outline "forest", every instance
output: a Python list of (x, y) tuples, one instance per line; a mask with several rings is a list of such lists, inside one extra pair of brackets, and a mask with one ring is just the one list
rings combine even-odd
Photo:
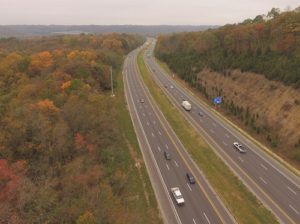
[[(79, 224), (106, 223), (158, 223), (156, 208), (141, 211), (139, 202), (146, 204), (143, 198), (142, 183), (136, 180), (136, 171), (133, 171), (133, 162), (126, 139), (118, 121), (120, 117), (116, 97), (114, 102), (110, 95), (110, 67), (112, 66), (115, 76), (120, 76), (121, 67), (126, 54), (143, 43), (144, 39), (137, 36), (122, 34), (108, 34), (103, 35), (54, 36), (20, 40), (13, 38), (0, 39), (0, 122), (1, 126), (0, 141), (0, 223), (75, 223)], [(123, 80), (115, 78), (114, 87), (118, 89), (118, 80)], [(125, 106), (124, 98), (121, 104)]]
[(262, 74), (267, 78), (271, 80), (277, 80), (296, 88), (300, 88), (300, 7), (294, 10), (280, 13), (279, 9), (274, 8), (266, 15), (259, 15), (252, 19), (248, 19), (238, 24), (230, 24), (222, 27), (201, 32), (196, 32), (159, 36), (155, 52), (157, 57), (168, 64), (172, 70), (179, 74), (182, 78), (192, 84), (196, 82), (196, 74), (205, 68), (224, 73), (231, 69), (240, 69), (243, 71), (249, 71)]

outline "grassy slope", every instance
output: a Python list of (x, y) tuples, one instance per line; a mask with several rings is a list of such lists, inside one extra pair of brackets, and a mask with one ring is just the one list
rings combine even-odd
[(116, 95), (115, 97), (118, 114), (118, 120), (119, 126), (123, 134), (124, 143), (127, 143), (127, 151), (125, 159), (132, 164), (127, 186), (126, 191), (129, 192), (129, 199), (126, 203), (129, 210), (133, 210), (139, 216), (136, 220), (140, 223), (150, 224), (151, 223), (162, 223), (162, 220), (159, 214), (158, 206), (155, 197), (145, 166), (135, 133), (133, 127), (128, 110), (126, 106), (126, 102), (124, 94), (124, 89), (123, 80), (121, 74), (118, 74), (117, 79), (118, 86), (116, 89)]
[(170, 124), (196, 163), (203, 172), (228, 209), (239, 223), (278, 223), (276, 219), (271, 212), (264, 207), (256, 198), (229, 169), (197, 133), (185, 120), (164, 94), (151, 77), (146, 68), (141, 53), (138, 58), (138, 63), (144, 80), (154, 98)]

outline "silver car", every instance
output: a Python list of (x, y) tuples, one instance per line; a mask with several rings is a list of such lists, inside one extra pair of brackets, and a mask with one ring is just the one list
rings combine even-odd
[(244, 153), (248, 150), (243, 149), (243, 147), (240, 143), (236, 142), (233, 143), (233, 144), (236, 149), (238, 149), (239, 152)]

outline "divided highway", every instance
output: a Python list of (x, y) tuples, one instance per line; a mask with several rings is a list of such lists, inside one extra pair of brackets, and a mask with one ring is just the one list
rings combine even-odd
[[(169, 75), (164, 71), (152, 56), (155, 42), (153, 41), (144, 58), (147, 67), (157, 83), (175, 106), (179, 109), (192, 126), (202, 134), (206, 140), (223, 160), (243, 182), (278, 218), (281, 223), (300, 223), (300, 181), (299, 177), (295, 175), (284, 167), (277, 161), (267, 154), (249, 139), (215, 114), (211, 108), (201, 102), (188, 91), (180, 85)], [(241, 153), (233, 147), (233, 142), (240, 142), (247, 151), (246, 153)], [(191, 103), (192, 107), (190, 112), (185, 111), (181, 106), (182, 100), (187, 100)]]
[[(129, 54), (125, 61), (123, 68), (123, 76), (125, 88), (125, 92), (128, 106), (144, 159), (146, 165), (165, 223), (175, 224), (176, 223), (189, 224), (205, 223), (209, 224), (226, 223), (236, 223), (228, 212), (213, 190), (204, 178), (199, 170), (189, 156), (181, 143), (154, 102), (142, 80), (137, 67), (137, 55), (140, 50), (139, 48)], [(184, 206), (178, 206), (170, 192), (171, 187), (179, 187), (185, 201)], [(190, 184), (186, 177), (186, 172), (191, 172), (194, 176), (196, 180), (196, 184)], [(171, 154), (171, 160), (166, 160), (164, 153), (165, 151)]]

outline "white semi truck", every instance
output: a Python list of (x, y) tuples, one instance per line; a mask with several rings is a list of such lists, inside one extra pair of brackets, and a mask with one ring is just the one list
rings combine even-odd
[(191, 105), (188, 101), (184, 100), (183, 102), (182, 100), (182, 104), (183, 108), (187, 111), (190, 111), (191, 109)]

